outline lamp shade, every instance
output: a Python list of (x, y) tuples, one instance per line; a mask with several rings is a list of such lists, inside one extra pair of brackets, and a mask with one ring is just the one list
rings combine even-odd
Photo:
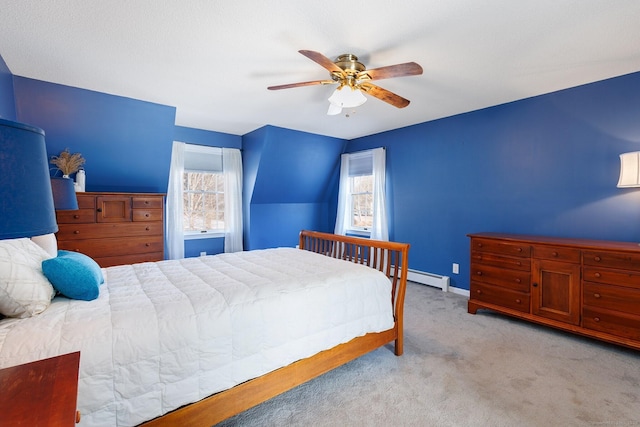
[(621, 188), (636, 187), (640, 187), (640, 152), (631, 152), (620, 154), (620, 175), (617, 187)]
[(53, 233), (58, 230), (55, 214), (44, 135), (44, 131), (35, 127), (2, 119), (0, 121), (0, 239), (6, 239), (38, 236)]
[(53, 196), (55, 210), (78, 210), (78, 205), (73, 180), (69, 178), (59, 177), (51, 177), (51, 184)]
[(359, 106), (365, 103), (367, 99), (362, 93), (360, 89), (354, 89), (349, 86), (339, 86), (328, 99), (330, 103), (338, 107), (343, 108), (351, 108)]

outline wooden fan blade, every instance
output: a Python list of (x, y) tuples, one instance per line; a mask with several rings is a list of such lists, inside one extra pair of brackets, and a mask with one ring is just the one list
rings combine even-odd
[(377, 98), (394, 106), (398, 108), (403, 108), (409, 105), (410, 101), (394, 93), (375, 85), (368, 83), (364, 83), (359, 86), (364, 92)]
[(339, 73), (340, 75), (344, 75), (344, 71), (328, 58), (322, 54), (318, 52), (307, 50), (299, 50), (299, 54), (300, 53), (310, 59), (317, 63), (329, 71), (333, 73)]
[(378, 80), (395, 77), (401, 77), (406, 76), (419, 75), (423, 73), (422, 67), (418, 64), (413, 62), (406, 63), (382, 67), (369, 70), (365, 70), (359, 73), (356, 78), (359, 79), (363, 79)]
[(335, 84), (336, 82), (332, 80), (317, 80), (313, 81), (302, 82), (282, 85), (271, 86), (266, 89), (270, 90), (276, 90), (292, 88), (299, 87), (317, 85)]

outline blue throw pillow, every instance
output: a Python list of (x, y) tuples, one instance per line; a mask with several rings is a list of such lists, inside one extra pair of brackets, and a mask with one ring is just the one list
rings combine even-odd
[(97, 263), (91, 258), (81, 253), (61, 250), (59, 250), (57, 257), (42, 261), (42, 269), (44, 274), (56, 290), (68, 298), (89, 301), (97, 298), (99, 294), (99, 287), (104, 281), (101, 269)]

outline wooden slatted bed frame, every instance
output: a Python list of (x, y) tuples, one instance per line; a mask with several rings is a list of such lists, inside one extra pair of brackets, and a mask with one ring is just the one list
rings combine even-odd
[(408, 265), (409, 244), (365, 239), (303, 230), (300, 234), (299, 248), (328, 256), (366, 265), (384, 272), (392, 282), (392, 302), (394, 310), (395, 326), (391, 329), (377, 333), (370, 333), (307, 358), (238, 385), (228, 390), (217, 393), (198, 402), (183, 407), (141, 425), (145, 427), (164, 427), (180, 425), (209, 427), (259, 404), (342, 365), (390, 342), (395, 340), (395, 355), (400, 356), (403, 352), (403, 311)]

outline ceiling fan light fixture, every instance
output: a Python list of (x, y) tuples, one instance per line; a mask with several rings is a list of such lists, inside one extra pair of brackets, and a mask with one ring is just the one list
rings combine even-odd
[(359, 106), (365, 103), (367, 99), (362, 93), (360, 89), (353, 88), (349, 86), (345, 85), (338, 87), (328, 99), (331, 104), (337, 107), (344, 108), (351, 108)]
[(341, 113), (343, 108), (332, 103), (330, 103), (327, 113), (327, 115), (337, 115)]

